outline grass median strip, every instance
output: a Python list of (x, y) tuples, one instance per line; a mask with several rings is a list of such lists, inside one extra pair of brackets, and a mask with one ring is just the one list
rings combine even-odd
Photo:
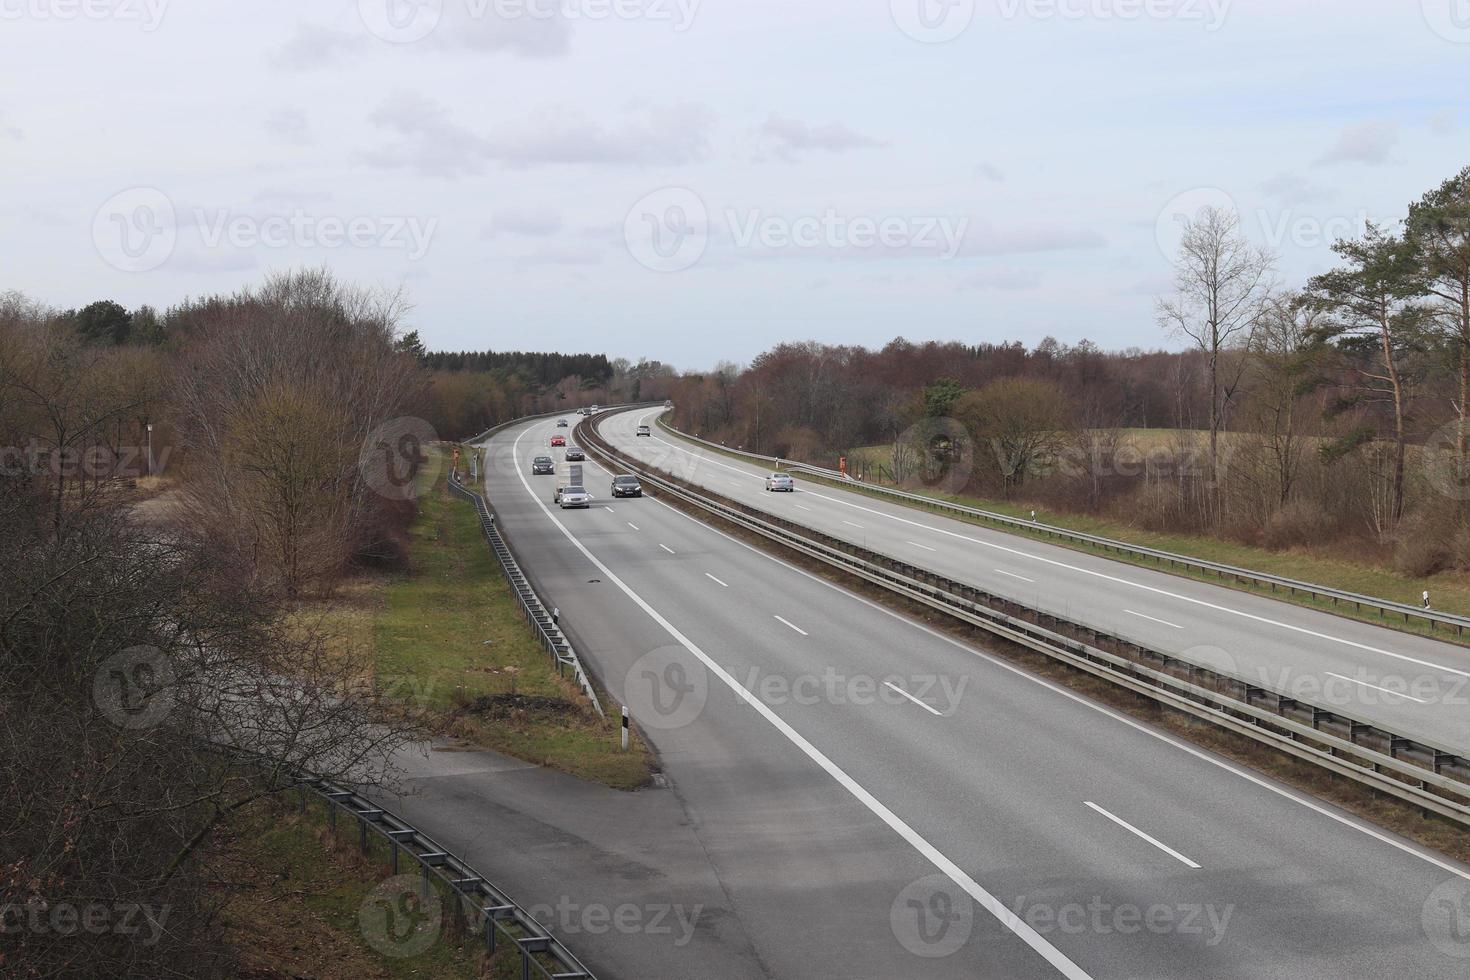
[(444, 734), (617, 788), (630, 789), (647, 784), (651, 775), (641, 742), (622, 753), (618, 725), (598, 717), (572, 678), (558, 676), (552, 660), (536, 641), (498, 562), (484, 540), (474, 507), (446, 488), (447, 462), (439, 449), (441, 462), (422, 477), (417, 514), (410, 528), (408, 573), (393, 576), (386, 585), (371, 635), (378, 678), (404, 697), (413, 699), (442, 721)]

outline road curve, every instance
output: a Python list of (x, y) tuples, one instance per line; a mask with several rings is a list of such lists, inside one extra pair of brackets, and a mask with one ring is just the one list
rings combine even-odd
[(1470, 648), (1404, 633), (1216, 585), (1132, 565), (944, 517), (866, 495), (797, 480), (796, 493), (765, 493), (762, 467), (704, 448), (654, 425), (651, 437), (635, 436), (636, 425), (654, 423), (660, 408), (606, 414), (598, 421), (600, 433), (622, 452), (745, 504), (1069, 620), (1077, 621), (1148, 647), (1382, 727), (1454, 751), (1470, 754)]
[[(617, 702), (628, 703), (666, 768), (671, 790), (679, 797), (727, 901), (703, 920), (705, 943), (667, 950), (669, 975), (809, 977), (1380, 977), (1462, 977), (1470, 943), (1456, 944), (1454, 901), (1470, 891), (1469, 870), (1182, 743), (779, 561), (650, 498), (609, 500), (610, 474), (591, 461), (584, 465), (595, 506), (565, 513), (550, 506), (551, 481), (529, 475), (530, 457), (544, 451), (555, 421), (510, 428), (490, 440), (484, 481), (505, 533), (585, 660)], [(625, 945), (650, 938), (616, 934), (583, 937), (576, 947), (592, 964), (626, 962)]]

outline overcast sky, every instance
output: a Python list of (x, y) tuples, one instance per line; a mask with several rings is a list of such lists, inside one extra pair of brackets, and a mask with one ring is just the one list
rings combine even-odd
[(1332, 237), (1402, 216), (1408, 203), (1470, 161), (1470, 0), (247, 0), (0, 0), (0, 285), (64, 307), (110, 297), (131, 307), (242, 287), (274, 268), (325, 263), (350, 280), (407, 287), (416, 326), (430, 347), (592, 350), (695, 368), (750, 357), (782, 339), (880, 345), (895, 336), (985, 341), (1089, 338), (1105, 347), (1176, 346), (1154, 323), (1152, 297), (1167, 289), (1175, 217), (1208, 202), (1233, 203), (1250, 237), (1280, 253), (1279, 276), (1290, 283), (1330, 266)]

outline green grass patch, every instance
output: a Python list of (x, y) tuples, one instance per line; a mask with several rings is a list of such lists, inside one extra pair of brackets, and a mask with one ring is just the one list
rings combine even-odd
[(409, 572), (389, 580), (371, 639), (378, 678), (421, 702), (443, 719), (448, 733), (472, 743), (618, 788), (635, 788), (649, 782), (647, 755), (641, 742), (622, 753), (618, 724), (598, 717), (572, 678), (557, 676), (554, 663), (536, 639), (494, 555), (484, 540), (473, 504), (447, 489), (447, 464), (426, 475), (420, 487), (418, 513), (410, 528)]

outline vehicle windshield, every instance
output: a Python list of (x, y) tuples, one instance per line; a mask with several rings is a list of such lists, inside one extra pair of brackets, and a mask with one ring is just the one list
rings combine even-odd
[(637, 478), (630, 476), (619, 476), (615, 478), (614, 482), (622, 485), (633, 484), (637, 482)]

